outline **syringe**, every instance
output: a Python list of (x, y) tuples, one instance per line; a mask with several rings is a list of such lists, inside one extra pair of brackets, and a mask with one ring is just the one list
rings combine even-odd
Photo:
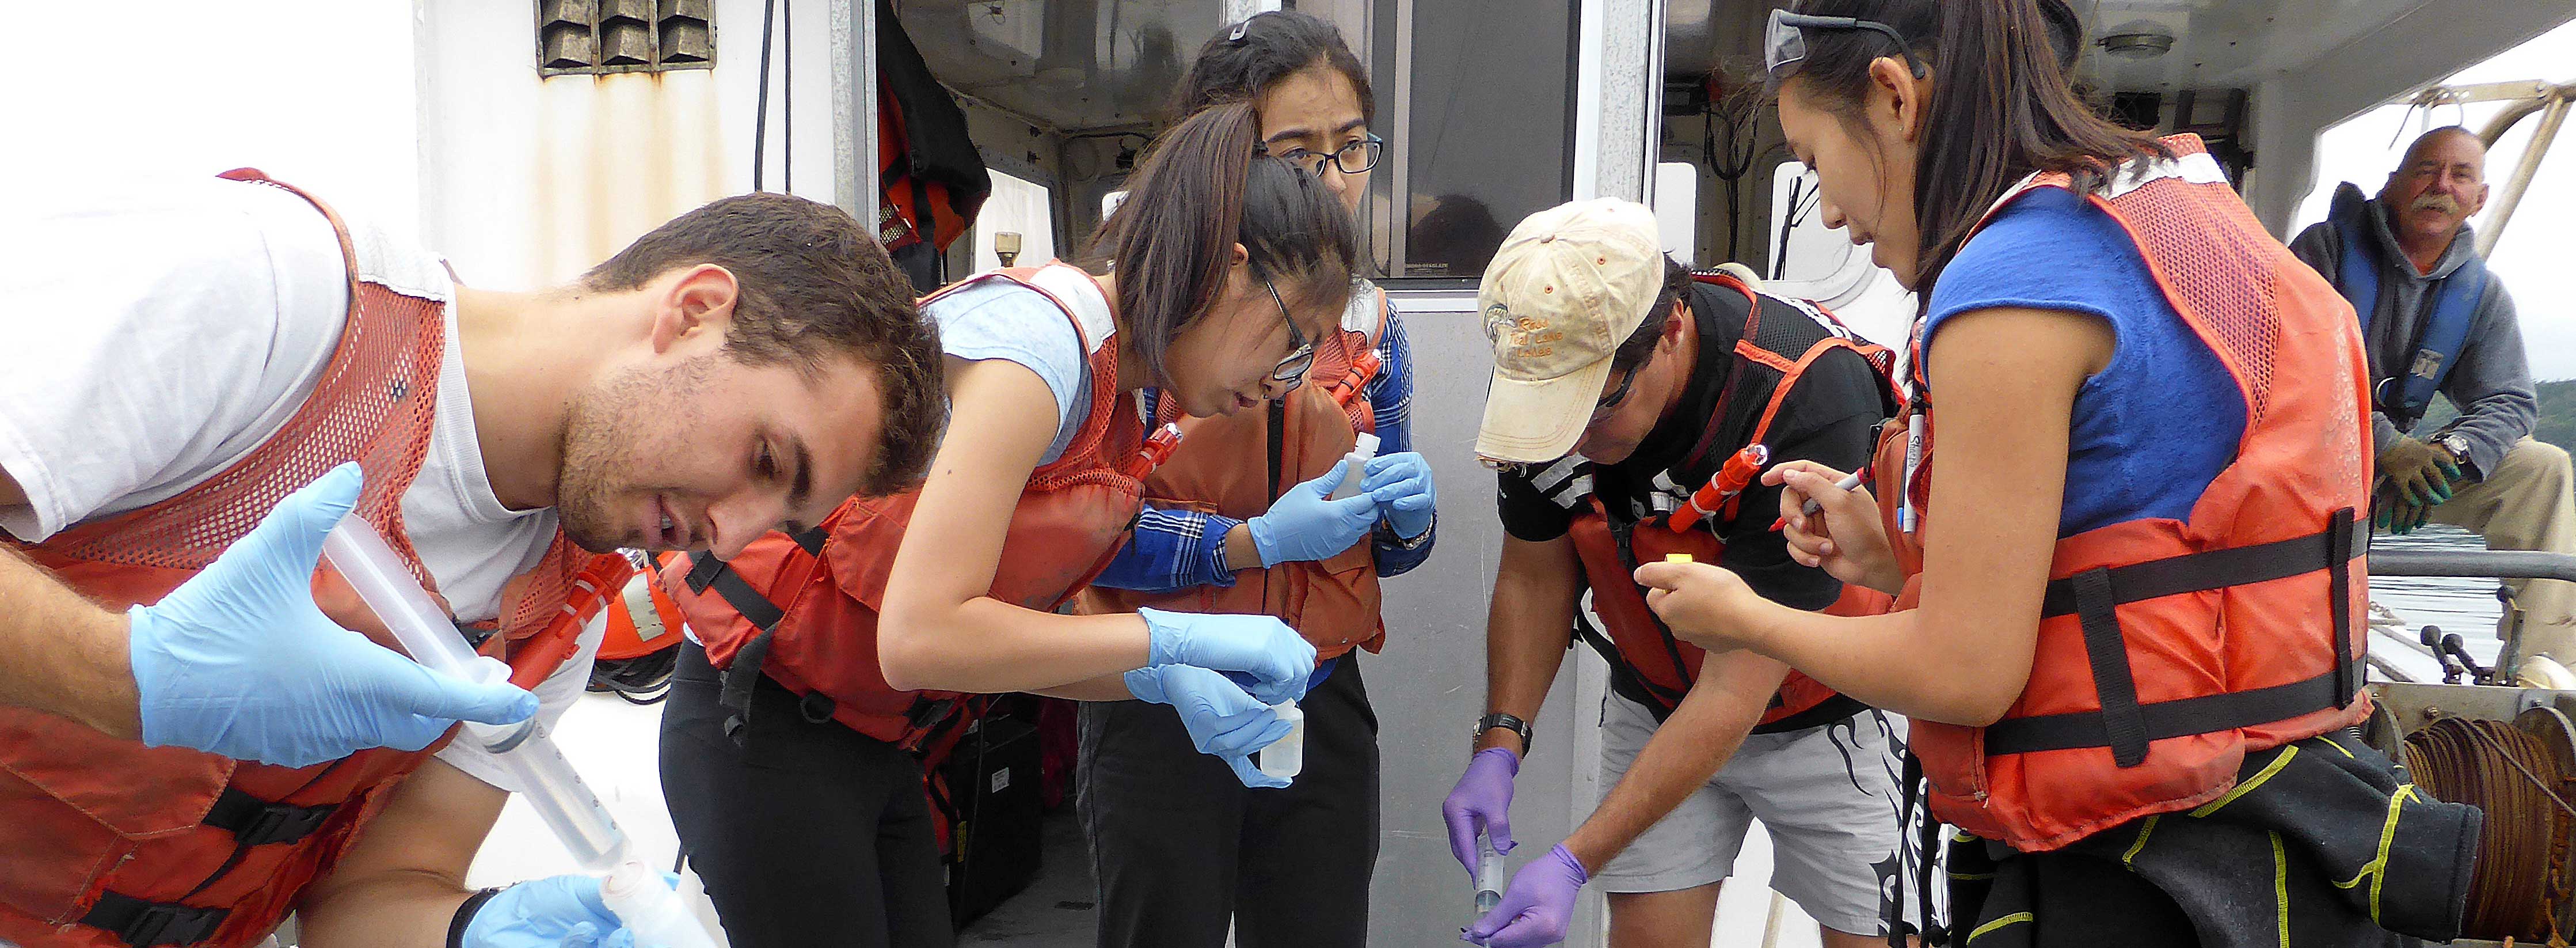
[[(373, 527), (360, 518), (347, 517), (326, 537), (323, 553), (415, 660), (435, 671), (471, 681), (490, 682), (508, 677), (508, 667), (497, 660), (477, 655)], [(628, 840), (535, 718), (513, 725), (489, 725), (466, 721), (462, 738), (480, 742), (513, 777), (519, 791), (585, 870), (602, 873), (629, 859)]]
[(1495, 850), (1489, 836), (1480, 835), (1478, 839), (1479, 863), (1476, 875), (1476, 888), (1473, 905), (1479, 919), (1491, 912), (1499, 903), (1505, 881), (1505, 865), (1503, 855)]
[[(535, 717), (512, 726), (465, 722), (459, 739), (480, 742), (510, 774), (521, 798), (527, 801), (585, 871), (614, 874), (629, 884), (619, 886), (620, 917), (636, 935), (636, 948), (714, 948), (712, 938), (679, 907), (679, 897), (633, 859), (630, 842)], [(494, 659), (476, 654), (377, 531), (360, 517), (348, 516), (324, 540), (323, 555), (374, 612), (413, 659), (431, 670), (470, 681), (489, 682), (506, 679), (509, 667)], [(650, 884), (630, 884), (636, 877), (652, 880)]]

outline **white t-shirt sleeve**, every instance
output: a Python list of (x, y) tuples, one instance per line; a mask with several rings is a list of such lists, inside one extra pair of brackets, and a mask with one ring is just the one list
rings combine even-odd
[[(557, 730), (564, 715), (586, 690), (597, 651), (604, 637), (607, 621), (604, 615), (594, 617), (581, 632), (575, 654), (562, 666), (532, 690), (540, 703), (538, 719), (550, 733)], [(436, 758), (491, 786), (514, 793), (522, 790), (493, 753), (479, 746), (460, 730), (456, 738), (437, 753)]]
[(0, 528), (26, 542), (38, 542), (75, 523), (164, 500), (238, 461), (292, 418), (336, 346), (347, 295), (344, 260), (328, 221), (301, 198), (273, 187), (207, 179), (142, 183), (106, 194), (76, 189), (70, 194), (0, 197), (0, 257), (12, 262), (0, 275), (0, 321), (11, 344), (9, 371), (0, 372), (0, 465), (29, 498), (26, 507), (0, 507)]
[(1007, 281), (993, 280), (955, 290), (924, 310), (939, 325), (944, 353), (965, 360), (1003, 359), (1029, 368), (1047, 384), (1059, 407), (1059, 430), (1039, 463), (1056, 461), (1079, 430), (1088, 410), (1089, 361), (1080, 334), (1064, 313), (1042, 295)]

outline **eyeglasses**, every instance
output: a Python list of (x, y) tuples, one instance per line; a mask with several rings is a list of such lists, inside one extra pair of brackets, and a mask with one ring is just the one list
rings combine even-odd
[(1877, 32), (1893, 40), (1917, 79), (1929, 73), (1926, 66), (1915, 58), (1910, 45), (1903, 35), (1885, 23), (1848, 17), (1805, 15), (1779, 9), (1772, 11), (1768, 24), (1764, 60), (1766, 74), (1775, 82), (1785, 77), (1785, 70), (1804, 60), (1808, 51), (1803, 29), (1853, 29)]
[(1265, 279), (1264, 284), (1288, 327), (1292, 346), (1289, 355), (1278, 362), (1271, 375), (1271, 380), (1294, 384), (1300, 382), (1315, 359), (1315, 347), (1295, 324), (1273, 281)]
[(1597, 420), (1620, 404), (1627, 396), (1643, 365), (1641, 365), (1629, 368), (1619, 384), (1597, 401), (1591, 417)]
[(1328, 154), (1316, 154), (1300, 148), (1294, 148), (1277, 156), (1307, 169), (1320, 177), (1328, 165), (1347, 175), (1369, 171), (1380, 161), (1384, 145), (1383, 139), (1372, 133), (1361, 139), (1350, 142)]

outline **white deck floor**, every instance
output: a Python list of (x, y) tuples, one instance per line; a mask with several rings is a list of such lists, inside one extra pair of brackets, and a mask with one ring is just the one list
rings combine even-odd
[[(570, 710), (555, 733), (559, 744), (628, 834), (637, 855), (652, 865), (670, 866), (678, 845), (665, 808), (657, 771), (659, 705), (636, 706), (610, 695), (586, 694)], [(1092, 944), (1094, 891), (1086, 852), (1068, 807), (1048, 816), (1042, 873), (1029, 889), (959, 934), (960, 944), (1001, 944), (1039, 948), (1075, 948)], [(481, 887), (579, 869), (529, 807), (513, 799), (468, 873), (468, 885)], [(1759, 833), (1748, 839), (1738, 863), (1739, 878), (1724, 891), (1716, 924), (1716, 945), (1760, 946), (1772, 900), (1766, 886), (1772, 857), (1768, 839)], [(1807, 948), (1819, 944), (1814, 924), (1794, 903), (1783, 903), (1778, 947)]]

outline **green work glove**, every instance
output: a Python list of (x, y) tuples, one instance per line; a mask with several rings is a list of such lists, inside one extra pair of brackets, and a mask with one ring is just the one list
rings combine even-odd
[(2428, 509), (2452, 498), (2454, 482), (2462, 479), (2458, 463), (2446, 450), (2420, 439), (2404, 435), (2380, 453), (2376, 460), (2377, 472), (2382, 482), (2392, 489), (2399, 501)]

